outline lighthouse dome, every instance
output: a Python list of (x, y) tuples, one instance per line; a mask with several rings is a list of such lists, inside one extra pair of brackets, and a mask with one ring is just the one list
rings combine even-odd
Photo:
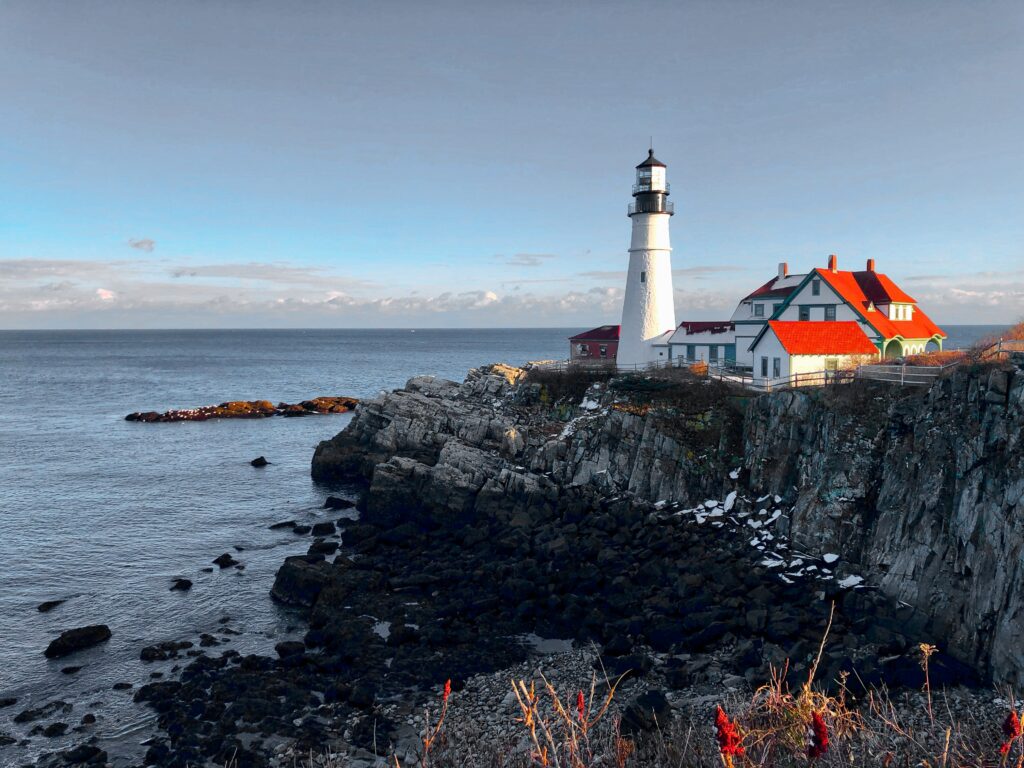
[(647, 157), (643, 162), (636, 166), (637, 169), (649, 167), (659, 167), (664, 168), (667, 166), (655, 158), (653, 154), (653, 148), (651, 148)]

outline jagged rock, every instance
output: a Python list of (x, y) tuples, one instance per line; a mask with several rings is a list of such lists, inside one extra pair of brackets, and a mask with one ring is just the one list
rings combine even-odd
[(277, 573), (271, 594), (276, 600), (287, 604), (311, 607), (324, 587), (330, 580), (331, 574), (329, 566), (321, 557), (297, 556), (287, 558)]
[(214, 559), (213, 563), (222, 569), (237, 565), (237, 561), (228, 553), (223, 553), (223, 554)]
[(38, 612), (46, 613), (63, 604), (67, 600), (61, 599), (57, 600), (53, 600), (44, 602), (38, 605), (37, 608)]
[(59, 658), (83, 649), (94, 646), (107, 640), (111, 637), (111, 631), (107, 625), (92, 625), (64, 631), (59, 637), (52, 641), (44, 652), (47, 658)]
[(32, 722), (36, 720), (52, 716), (55, 714), (68, 714), (72, 709), (72, 705), (62, 700), (55, 700), (35, 709), (27, 709), (21, 712), (13, 718), (13, 722), (18, 724)]
[(193, 585), (192, 581), (186, 578), (176, 578), (170, 588), (171, 591), (187, 591), (191, 589)]
[(251, 466), (258, 468), (261, 468), (269, 465), (270, 463), (264, 456), (260, 456), (250, 461)]
[(187, 641), (166, 641), (157, 644), (145, 647), (140, 651), (140, 659), (147, 662), (167, 660), (173, 658), (177, 658), (179, 651), (192, 648), (194, 643)]

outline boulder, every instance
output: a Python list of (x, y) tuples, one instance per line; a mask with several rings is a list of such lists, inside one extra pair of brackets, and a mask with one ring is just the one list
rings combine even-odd
[(73, 765), (102, 766), (107, 764), (108, 757), (106, 752), (94, 745), (90, 744), (82, 744), (61, 754), (66, 765)]
[(339, 547), (339, 543), (335, 541), (317, 540), (311, 545), (307, 551), (308, 554), (313, 555), (330, 555), (337, 551)]
[(80, 650), (94, 646), (107, 640), (111, 637), (111, 631), (107, 625), (92, 625), (64, 631), (59, 637), (52, 641), (44, 652), (47, 658), (57, 658), (65, 656)]
[(37, 610), (40, 612), (45, 613), (50, 611), (67, 601), (65, 599), (46, 601), (37, 606)]
[(305, 645), (300, 641), (283, 641), (275, 645), (275, 650), (280, 658), (293, 657), (305, 654)]
[(270, 464), (270, 463), (264, 456), (260, 456), (250, 461), (251, 466), (258, 468), (264, 467)]
[(324, 509), (340, 510), (347, 509), (354, 507), (355, 503), (344, 498), (333, 496), (328, 496), (323, 505)]
[(169, 659), (178, 657), (178, 652), (193, 647), (193, 643), (188, 641), (167, 641), (143, 648), (140, 653), (140, 659), (147, 662), (168, 660)]
[(237, 561), (228, 553), (224, 553), (213, 560), (213, 563), (223, 569), (236, 565), (237, 565)]
[(336, 527), (333, 521), (317, 522), (312, 527), (312, 535), (315, 537), (320, 537), (332, 535), (336, 532)]
[(193, 585), (192, 581), (186, 578), (177, 578), (169, 589), (172, 591), (189, 591)]
[(672, 718), (672, 711), (663, 691), (653, 689), (640, 694), (630, 701), (624, 709), (622, 714), (620, 728), (623, 735), (632, 735), (659, 730), (663, 732)]
[(330, 567), (324, 560), (305, 556), (288, 557), (277, 572), (271, 594), (274, 599), (286, 604), (311, 607), (330, 580)]

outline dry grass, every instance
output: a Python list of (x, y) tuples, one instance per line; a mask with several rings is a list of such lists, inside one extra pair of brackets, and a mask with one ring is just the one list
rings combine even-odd
[[(806, 680), (795, 692), (786, 684), (786, 668), (774, 671), (771, 680), (746, 699), (725, 695), (720, 703), (688, 711), (637, 739), (624, 736), (612, 703), (621, 680), (598, 682), (596, 677), (574, 694), (562, 695), (543, 678), (540, 690), (520, 680), (511, 682), (520, 711), (521, 738), (502, 745), (438, 741), (439, 726), (426, 738), (420, 768), (718, 768), (784, 768), (807, 765), (942, 768), (986, 768), (990, 766), (1024, 767), (1024, 736), (1012, 697), (1009, 711), (958, 713), (944, 693), (934, 694), (927, 682), (922, 695), (895, 700), (884, 690), (871, 690), (861, 703), (853, 702), (844, 676), (834, 696), (816, 684), (815, 677), (828, 635), (828, 628)], [(920, 647), (921, 663), (927, 677), (929, 658), (937, 651), (925, 643)], [(393, 758), (394, 768), (406, 768), (397, 759)]]

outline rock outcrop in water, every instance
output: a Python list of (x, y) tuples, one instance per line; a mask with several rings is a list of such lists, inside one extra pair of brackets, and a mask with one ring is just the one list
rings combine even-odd
[(147, 412), (135, 412), (126, 416), (124, 420), (148, 423), (188, 421), (204, 421), (214, 419), (249, 419), (276, 416), (294, 417), (315, 414), (345, 413), (353, 410), (358, 402), (355, 398), (338, 396), (334, 397), (319, 397), (296, 404), (279, 403), (275, 406), (272, 402), (266, 400), (248, 401), (230, 401), (215, 405), (186, 409), (170, 410), (162, 413), (153, 411)]
[(45, 652), (46, 658), (59, 658), (104, 642), (111, 638), (111, 630), (105, 625), (92, 625), (64, 631), (61, 635), (50, 643)]

